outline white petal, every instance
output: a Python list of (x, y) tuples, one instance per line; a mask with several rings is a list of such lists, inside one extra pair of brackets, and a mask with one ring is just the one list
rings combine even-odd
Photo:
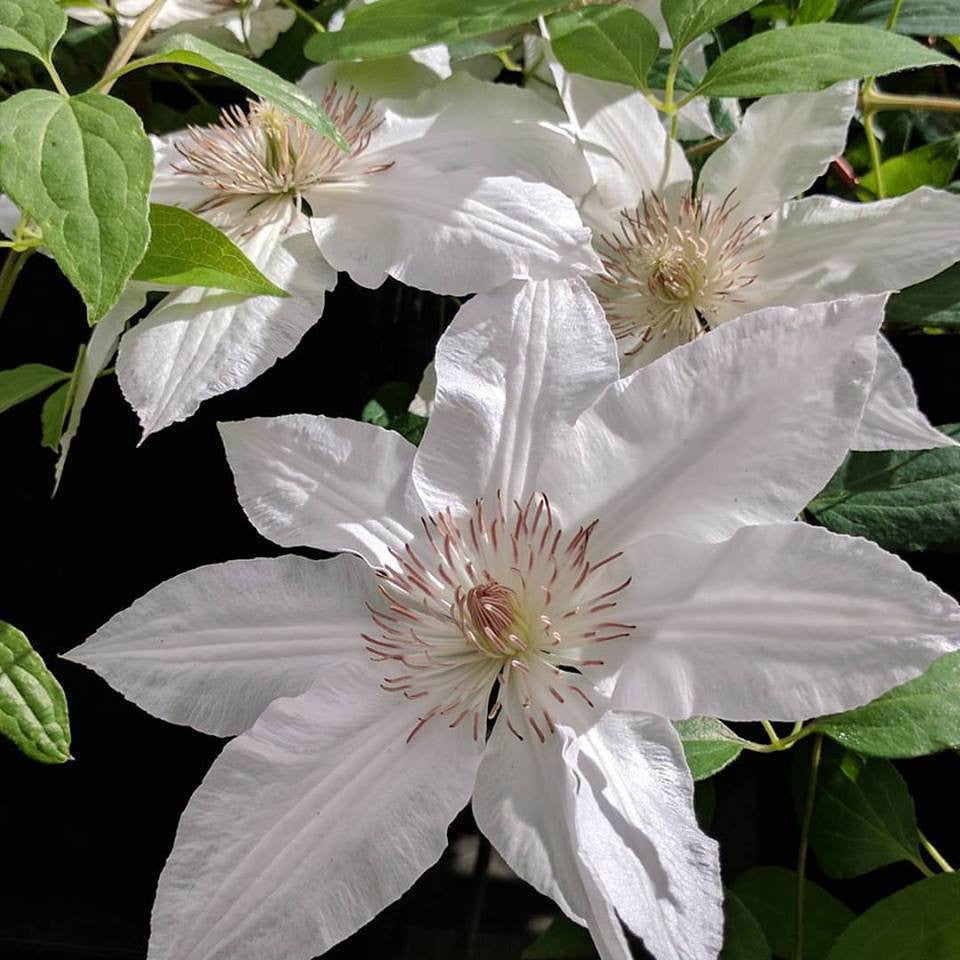
[(482, 82), (465, 73), (458, 73), (412, 100), (387, 101), (377, 104), (385, 122), (376, 130), (362, 159), (366, 163), (369, 155), (382, 155), (386, 161), (398, 155), (409, 156), (436, 170), (445, 172), (473, 168), (491, 176), (515, 176), (547, 183), (574, 197), (587, 193), (591, 185), (590, 171), (572, 133), (563, 127), (565, 114), (528, 90), (512, 86)]
[(570, 918), (589, 926), (602, 958), (630, 958), (617, 916), (635, 932), (658, 960), (712, 960), (720, 948), (722, 919), (717, 845), (699, 831), (692, 808), (693, 788), (677, 736), (666, 722), (649, 716), (607, 713), (580, 734), (561, 724), (545, 744), (518, 741), (501, 725), (495, 730), (478, 774), (473, 806), (478, 825), (509, 864), (525, 880), (556, 901)]
[(960, 606), (901, 560), (867, 540), (842, 536), (800, 522), (743, 528), (723, 543), (705, 544), (672, 537), (654, 537), (627, 551), (636, 574), (617, 613), (636, 625), (631, 641), (618, 650), (603, 651), (608, 662), (624, 655), (614, 698), (619, 707), (652, 711), (673, 718), (702, 714), (733, 720), (796, 720), (852, 708), (917, 675), (941, 655), (960, 646)]
[(347, 550), (358, 554), (374, 566), (381, 566), (390, 558), (390, 549), (400, 549), (411, 539), (422, 509), (411, 490), (410, 473), (416, 448), (398, 433), (357, 421), (306, 415), (294, 415), (218, 424), (241, 504), (257, 531), (282, 546), (307, 546), (330, 551)]
[(795, 305), (831, 297), (848, 297), (900, 289), (935, 275), (960, 258), (960, 196), (923, 187), (905, 196), (871, 203), (847, 202), (834, 197), (818, 196), (788, 203), (766, 223), (761, 241), (763, 256), (756, 266), (757, 281), (744, 290), (745, 310), (772, 303)]
[(860, 425), (852, 443), (854, 450), (916, 450), (957, 445), (957, 441), (933, 427), (919, 409), (911, 378), (896, 352), (882, 335), (878, 340), (877, 368)]
[(370, 568), (361, 560), (347, 555), (320, 562), (288, 555), (277, 559), (240, 560), (197, 568), (160, 584), (106, 623), (93, 636), (64, 656), (95, 671), (126, 697), (152, 715), (219, 736), (231, 736), (248, 729), (268, 705), (278, 697), (299, 695), (326, 671), (362, 656), (362, 633), (370, 628), (369, 603), (378, 595)]
[(623, 545), (660, 531), (710, 540), (722, 539), (746, 524), (792, 519), (825, 484), (844, 456), (858, 424), (874, 370), (877, 331), (882, 318), (883, 297), (809, 305), (801, 309), (771, 308), (728, 324), (673, 351), (610, 387), (545, 461), (540, 486), (560, 505), (562, 516), (584, 522), (600, 518), (595, 543)]
[(843, 153), (848, 127), (856, 106), (857, 86), (856, 82), (844, 82), (817, 93), (794, 93), (761, 98), (746, 111), (742, 125), (706, 162), (701, 173), (700, 182), (704, 194), (718, 202), (733, 192), (732, 201), (737, 203), (735, 218), (763, 217), (777, 209), (782, 203), (803, 192), (825, 171), (830, 162)]
[(415, 395), (408, 407), (409, 412), (428, 418), (432, 415), (435, 399), (437, 381), (436, 370), (434, 361), (430, 361), (425, 368)]
[(580, 139), (603, 203), (610, 210), (636, 206), (644, 192), (663, 192), (672, 185), (691, 183), (692, 174), (682, 149), (666, 135), (656, 111), (641, 93), (628, 87), (570, 73), (554, 62), (551, 69), (569, 117)]
[(336, 283), (336, 275), (320, 256), (308, 231), (289, 235), (280, 223), (269, 223), (239, 245), (268, 278), (290, 294), (288, 298), (243, 295), (193, 287), (168, 295), (148, 316), (122, 338), (117, 365), (118, 378), (125, 397), (138, 414), (145, 436), (191, 415), (203, 400), (249, 383), (296, 347), (303, 335), (322, 313), (324, 293)]
[(186, 131), (181, 130), (161, 137), (154, 135), (149, 136), (153, 148), (155, 172), (151, 187), (151, 202), (190, 208), (198, 205), (210, 199), (211, 191), (200, 183), (198, 177), (177, 172), (175, 167), (182, 158), (176, 147), (177, 143), (183, 141), (188, 135)]
[(275, 701), (252, 729), (227, 745), (182, 815), (174, 848), (160, 879), (153, 916), (149, 960), (310, 960), (357, 930), (410, 887), (420, 874), (439, 858), (446, 844), (446, 827), (470, 796), (479, 754), (464, 726), (451, 731), (446, 724), (428, 724), (407, 744), (406, 738), (416, 720), (415, 706), (379, 689), (377, 673), (354, 671), (341, 670), (300, 697)]
[(598, 272), (601, 264), (590, 246), (590, 231), (584, 227), (572, 201), (554, 188), (513, 177), (485, 177), (474, 171), (439, 172), (401, 157), (390, 169), (342, 183), (330, 183), (308, 193), (314, 217), (310, 222), (319, 248), (330, 263), (363, 286), (378, 287), (388, 275), (421, 289), (457, 295), (493, 289), (513, 279), (549, 279)]
[(127, 285), (115, 305), (101, 318), (92, 331), (78, 374), (66, 427), (60, 439), (59, 455), (55, 470), (54, 493), (58, 488), (72, 441), (78, 430), (83, 409), (95, 382), (114, 354), (120, 337), (127, 321), (145, 306), (147, 293), (147, 286), (131, 280)]
[(424, 503), (433, 513), (453, 504), (471, 505), (476, 497), (495, 498), (499, 490), (507, 502), (531, 495), (540, 464), (561, 426), (571, 424), (618, 375), (616, 345), (597, 300), (582, 280), (508, 285), (495, 293), (476, 296), (461, 309), (438, 344), (435, 359), (437, 387), (432, 416), (414, 461), (413, 480)]

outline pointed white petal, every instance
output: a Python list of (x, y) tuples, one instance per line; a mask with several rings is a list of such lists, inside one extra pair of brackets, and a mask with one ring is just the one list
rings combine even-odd
[(350, 420), (307, 415), (293, 415), (219, 424), (229, 464), (233, 472), (240, 502), (250, 521), (262, 535), (283, 546), (307, 546), (330, 551), (347, 550), (358, 554), (375, 567), (389, 560), (390, 548), (399, 549), (411, 539), (422, 511), (411, 490), (410, 473), (416, 448), (398, 433), (374, 425)]
[(916, 450), (957, 445), (957, 441), (933, 427), (919, 409), (911, 378), (896, 352), (882, 335), (878, 340), (878, 355), (876, 372), (864, 410), (864, 414), (851, 446), (856, 450)]
[(414, 397), (411, 401), (408, 408), (409, 412), (428, 418), (432, 416), (436, 394), (437, 378), (435, 365), (434, 361), (430, 361), (425, 368), (421, 380)]
[(771, 308), (737, 320), (675, 350), (607, 389), (544, 462), (539, 485), (560, 505), (562, 516), (584, 522), (600, 518), (595, 542), (619, 547), (660, 531), (710, 540), (722, 539), (743, 525), (793, 518), (825, 484), (850, 446), (874, 372), (877, 331), (882, 318), (883, 297), (791, 308)]
[(408, 744), (405, 740), (416, 721), (416, 706), (378, 688), (379, 676), (365, 667), (354, 672), (342, 669), (300, 697), (275, 701), (252, 729), (227, 745), (182, 815), (173, 852), (160, 879), (153, 915), (149, 960), (308, 960), (350, 935), (398, 897), (442, 854), (448, 824), (470, 797), (479, 753), (464, 726), (451, 731), (446, 724), (427, 724)]
[(160, 584), (105, 624), (93, 636), (64, 656), (94, 670), (119, 692), (152, 715), (219, 736), (231, 736), (248, 729), (267, 706), (278, 697), (300, 695), (319, 675), (341, 663), (362, 658), (362, 633), (371, 626), (367, 604), (377, 597), (375, 580), (365, 562), (347, 555), (320, 562), (288, 555), (277, 559), (241, 560), (201, 567)]
[(705, 195), (718, 203), (733, 192), (732, 201), (737, 203), (735, 218), (763, 217), (777, 209), (782, 203), (803, 192), (825, 171), (830, 162), (843, 152), (848, 128), (856, 106), (857, 86), (856, 82), (843, 82), (820, 92), (786, 94), (761, 98), (746, 111), (742, 125), (706, 162), (699, 181)]
[(471, 168), (493, 176), (515, 176), (550, 184), (570, 196), (581, 196), (591, 188), (591, 173), (572, 133), (564, 127), (566, 115), (529, 90), (507, 85), (486, 83), (462, 72), (425, 91), (414, 100), (383, 101), (377, 105), (385, 120), (373, 135), (361, 162), (375, 162), (381, 155), (385, 161), (400, 155), (413, 158), (435, 170), (446, 172)]
[(663, 192), (670, 186), (691, 183), (692, 174), (682, 149), (666, 135), (656, 111), (641, 93), (628, 87), (567, 72), (554, 61), (550, 66), (570, 120), (579, 137), (603, 204), (610, 210), (636, 206), (644, 192)]
[(743, 528), (723, 543), (706, 544), (673, 537), (654, 537), (628, 550), (629, 564), (637, 572), (617, 614), (637, 626), (630, 641), (603, 653), (609, 664), (622, 657), (614, 702), (625, 709), (643, 709), (673, 718), (702, 714), (733, 720), (796, 720), (852, 708), (919, 674), (935, 659), (960, 645), (960, 606), (896, 557), (867, 540), (842, 536), (798, 522)]
[(151, 186), (150, 202), (189, 208), (199, 204), (210, 198), (210, 190), (202, 185), (196, 177), (177, 172), (175, 166), (183, 159), (177, 150), (176, 144), (188, 136), (187, 131), (181, 130), (162, 136), (150, 135), (153, 150), (155, 171)]
[(310, 223), (318, 246), (329, 262), (363, 286), (378, 287), (388, 275), (421, 289), (458, 295), (494, 289), (512, 279), (550, 279), (597, 272), (601, 266), (590, 244), (590, 231), (584, 227), (572, 201), (554, 188), (513, 177), (486, 177), (475, 171), (440, 172), (402, 157), (389, 169), (345, 182), (325, 184), (308, 195), (314, 216)]
[(717, 845), (698, 830), (692, 807), (693, 789), (678, 737), (664, 720), (643, 715), (606, 713), (579, 733), (561, 723), (545, 744), (518, 741), (501, 723), (494, 733), (478, 774), (473, 806), (478, 825), (509, 864), (525, 880), (556, 901), (572, 919), (589, 926), (602, 958), (630, 958), (617, 916), (632, 929), (659, 960), (712, 960), (720, 948), (722, 920)]
[(54, 493), (58, 488), (72, 441), (79, 428), (82, 412), (95, 382), (114, 354), (120, 337), (127, 321), (145, 306), (148, 287), (135, 281), (129, 281), (117, 302), (95, 326), (85, 351), (77, 379), (66, 427), (60, 439), (59, 455), (55, 470)]
[(281, 222), (270, 222), (239, 244), (267, 277), (291, 295), (287, 298), (243, 295), (192, 287), (168, 295), (148, 316), (122, 338), (117, 363), (118, 378), (125, 397), (138, 414), (145, 436), (191, 415), (203, 400), (247, 384), (293, 350), (322, 312), (324, 294), (334, 286), (337, 277), (318, 252), (308, 231), (289, 235)]
[(760, 242), (764, 257), (756, 264), (757, 281), (744, 290), (745, 310), (772, 303), (796, 305), (830, 297), (848, 297), (900, 289), (935, 275), (960, 258), (960, 196), (924, 187), (904, 196), (872, 203), (847, 202), (834, 197), (818, 196), (788, 203), (766, 223)]
[(462, 308), (438, 344), (435, 361), (437, 387), (432, 416), (414, 462), (414, 482), (422, 500), (433, 513), (451, 504), (471, 504), (476, 497), (495, 498), (499, 490), (507, 502), (530, 495), (543, 457), (562, 426), (571, 424), (618, 375), (615, 343), (597, 300), (582, 280), (509, 285), (493, 293), (477, 296)]

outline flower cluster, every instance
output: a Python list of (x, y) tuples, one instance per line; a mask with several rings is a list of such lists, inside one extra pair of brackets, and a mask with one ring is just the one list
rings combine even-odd
[[(202, 566), (158, 585), (69, 653), (150, 714), (230, 740), (185, 809), (154, 905), (149, 960), (308, 960), (344, 940), (404, 893), (442, 855), (450, 822), (469, 803), (478, 826), (513, 871), (587, 928), (604, 960), (630, 960), (633, 936), (658, 960), (716, 960), (724, 943), (719, 845), (697, 824), (680, 720), (802, 721), (859, 707), (960, 647), (960, 605), (878, 544), (807, 523), (803, 512), (852, 450), (922, 450), (955, 444), (920, 412), (909, 376), (881, 330), (888, 294), (932, 277), (960, 259), (960, 196), (930, 186), (866, 203), (811, 191), (844, 148), (859, 96), (850, 79), (756, 99), (721, 138), (703, 96), (674, 109), (679, 50), (661, 92), (575, 73), (555, 55), (547, 22), (536, 29), (497, 35), (460, 69), (446, 47), (425, 45), (417, 54), (328, 63), (305, 72), (286, 108), (264, 94), (228, 105), (210, 122), (151, 137), (155, 166), (149, 199), (206, 220), (283, 296), (132, 279), (98, 326), (78, 368), (68, 441), (90, 389), (116, 352), (116, 377), (146, 436), (190, 417), (206, 399), (245, 386), (297, 347), (343, 275), (364, 288), (393, 281), (462, 301), (439, 341), (415, 408), (430, 417), (419, 444), (371, 422), (301, 414), (219, 424), (242, 510), (259, 533), (283, 548), (309, 547), (336, 555), (316, 561), (296, 554)], [(96, 23), (108, 15), (155, 51), (172, 25), (259, 57), (295, 19), (287, 4), (173, 0), (148, 24), (140, 0), (74, 12)], [(634, 2), (612, 13), (645, 15), (655, 49), (681, 34), (656, 3)], [(489, 81), (490, 48), (507, 62), (526, 51), (528, 89)], [(292, 112), (291, 103), (312, 104), (338, 130), (340, 143)], [(706, 137), (709, 157), (695, 173), (684, 143)]]

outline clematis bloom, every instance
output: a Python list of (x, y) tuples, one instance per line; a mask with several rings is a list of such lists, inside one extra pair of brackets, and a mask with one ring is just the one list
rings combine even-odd
[[(556, 83), (593, 173), (594, 185), (583, 204), (584, 218), (591, 228), (606, 271), (592, 283), (620, 345), (626, 372), (740, 315), (766, 306), (802, 304), (893, 291), (929, 278), (960, 259), (960, 196), (923, 187), (905, 196), (869, 203), (848, 202), (829, 195), (792, 199), (806, 190), (842, 152), (856, 104), (857, 84), (844, 82), (821, 92), (763, 97), (746, 110), (741, 127), (706, 160), (694, 188), (692, 171), (680, 144), (667, 137), (656, 111), (639, 91), (573, 74), (552, 63)], [(881, 339), (877, 378), (854, 444), (857, 449), (913, 449), (953, 444), (920, 414), (910, 378), (888, 341)]]
[[(268, 103), (226, 109), (219, 124), (155, 139), (156, 169), (152, 200), (191, 208), (223, 230), (288, 297), (245, 296), (197, 287), (174, 291), (121, 339), (116, 370), (122, 391), (139, 416), (145, 435), (190, 416), (204, 399), (249, 382), (290, 351), (323, 312), (324, 297), (343, 270), (362, 286), (377, 287), (389, 275), (420, 289), (459, 295), (492, 289), (512, 279), (548, 279), (601, 269), (588, 232), (568, 195), (589, 189), (588, 173), (571, 134), (559, 124), (564, 118), (527, 91), (491, 86), (461, 75), (430, 87), (415, 99), (373, 103), (335, 81), (329, 68), (319, 68), (305, 76), (301, 87), (324, 107), (350, 145), (347, 152)], [(565, 192), (537, 181), (554, 178)]]
[(882, 298), (763, 311), (730, 324), (621, 380), (615, 342), (595, 299), (581, 280), (510, 286), (464, 305), (438, 345), (436, 405), (420, 447), (374, 425), (316, 416), (290, 416), (221, 425), (242, 506), (259, 531), (282, 546), (301, 544), (354, 554), (318, 561), (292, 556), (205, 566), (159, 585), (70, 654), (155, 716), (235, 739), (227, 745), (184, 812), (153, 910), (150, 960), (306, 960), (348, 936), (406, 890), (442, 853), (450, 820), (471, 799), (476, 822), (512, 868), (591, 932), (602, 957), (629, 960), (625, 924), (659, 960), (709, 960), (721, 949), (722, 901), (716, 844), (699, 830), (692, 810), (693, 786), (672, 720), (700, 712), (735, 719), (798, 719), (863, 703), (958, 646), (960, 610), (953, 600), (877, 545), (792, 521), (841, 461), (857, 426), (874, 369)]

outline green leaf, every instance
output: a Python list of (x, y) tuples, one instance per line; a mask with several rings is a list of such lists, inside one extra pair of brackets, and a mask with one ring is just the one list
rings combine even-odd
[(755, 6), (758, 0), (663, 0), (661, 9), (675, 47), (681, 50), (706, 32)]
[(133, 61), (115, 75), (121, 76), (135, 69), (161, 63), (174, 63), (188, 65), (226, 77), (280, 108), (289, 115), (300, 120), (346, 150), (348, 145), (321, 106), (292, 83), (243, 56), (226, 51), (196, 37), (178, 34), (165, 41), (154, 54)]
[(41, 657), (35, 652), (24, 634), (8, 623), (0, 621), (0, 732), (11, 740), (26, 754), (34, 759), (49, 763), (61, 763), (69, 759), (70, 734), (66, 700), (61, 686), (46, 667)]
[(43, 446), (55, 452), (59, 451), (60, 441), (69, 407), (72, 391), (72, 383), (65, 383), (59, 387), (48, 396), (43, 405), (41, 413), (42, 441)]
[(415, 388), (405, 382), (391, 381), (381, 386), (363, 408), (361, 415), (361, 420), (398, 432), (415, 445), (421, 440), (428, 421), (426, 417), (409, 412), (408, 407), (415, 393)]
[(0, 0), (0, 48), (15, 50), (31, 55), (44, 62), (49, 63), (55, 46), (66, 30), (67, 15), (53, 0)]
[[(796, 913), (796, 894), (797, 876), (794, 871), (778, 867), (756, 867), (740, 875), (732, 885), (732, 890), (758, 922), (775, 957), (789, 960), (794, 957)], [(812, 881), (806, 880), (804, 887), (805, 908), (803, 918), (804, 946), (804, 960), (823, 960), (838, 937), (854, 918), (854, 912)]]
[[(945, 188), (951, 181), (960, 156), (960, 137), (952, 137), (927, 144), (885, 160), (880, 166), (887, 197), (901, 196), (923, 185), (939, 188)], [(860, 185), (872, 195), (864, 199), (873, 199), (877, 191), (876, 174), (871, 170), (860, 179)]]
[(0, 413), (46, 390), (50, 387), (70, 377), (70, 373), (43, 364), (29, 363), (17, 367), (0, 371)]
[(913, 329), (930, 329), (953, 330), (960, 329), (960, 264), (955, 264), (931, 279), (909, 287), (893, 296), (887, 303), (885, 322), (888, 329), (906, 330)]
[(131, 279), (167, 285), (206, 287), (253, 295), (287, 296), (286, 292), (269, 281), (236, 245), (218, 229), (188, 210), (160, 204), (150, 204), (151, 241), (145, 255)]
[(866, 705), (847, 712), (818, 719), (815, 723), (816, 728), (850, 749), (873, 757), (908, 758), (931, 754), (945, 749), (960, 747), (960, 651), (940, 658), (920, 677), (898, 686)]
[(762, 928), (757, 920), (739, 897), (731, 891), (726, 890), (724, 902), (724, 944), (719, 960), (771, 960), (771, 950)]
[(835, 14), (837, 7), (837, 0), (801, 0), (794, 23), (800, 24), (813, 23), (829, 20)]
[(698, 716), (683, 720), (675, 721), (674, 725), (682, 738), (686, 758), (694, 780), (701, 780), (714, 775), (734, 761), (744, 749), (744, 741), (728, 727), (719, 720), (708, 717)]
[[(836, 532), (869, 538), (891, 551), (918, 551), (954, 545), (960, 525), (960, 447), (945, 447), (921, 451), (858, 452), (850, 453), (828, 485), (808, 506), (808, 512), (821, 524)], [(947, 436), (960, 437), (960, 423), (939, 427)]]
[[(827, 876), (837, 879), (856, 877), (888, 864), (903, 861), (915, 861), (919, 858), (917, 825), (913, 802), (905, 782), (890, 761), (879, 759), (863, 759), (828, 742), (823, 751), (810, 830), (810, 844), (823, 871)], [(803, 795), (806, 789), (808, 764), (804, 761), (794, 768), (800, 774), (795, 781), (798, 795)]]
[(136, 112), (120, 100), (92, 92), (69, 98), (44, 90), (31, 88), (0, 103), (0, 183), (13, 202), (41, 228), (44, 243), (70, 281), (86, 302), (88, 320), (93, 324), (114, 304), (145, 251), (149, 240), (148, 197), (153, 171), (153, 151)]
[(553, 52), (562, 65), (569, 71), (646, 90), (646, 77), (659, 52), (659, 35), (653, 24), (639, 12), (629, 7), (610, 5), (593, 5), (552, 16), (548, 22)]
[[(647, 79), (648, 86), (652, 89), (664, 89), (671, 59), (671, 51), (662, 49), (650, 69)], [(680, 63), (676, 74), (674, 88), (676, 92), (690, 93), (699, 86), (702, 78), (694, 74), (685, 64)]]
[(375, 59), (397, 55), (434, 43), (455, 43), (468, 38), (526, 23), (567, 5), (567, 0), (472, 0), (468, 5), (462, 0), (379, 0), (376, 4), (358, 6), (349, 12), (341, 30), (314, 34), (306, 44), (305, 53), (308, 58), (323, 63), (334, 60)]
[[(960, 32), (960, 0), (903, 0), (894, 28), (897, 32), (925, 36), (946, 36)], [(893, 0), (861, 0), (857, 2), (844, 4), (838, 12), (838, 17), (844, 20), (884, 27), (893, 5)]]
[(828, 960), (948, 960), (960, 957), (960, 873), (944, 873), (915, 883), (876, 903), (849, 926), (839, 938), (829, 954)]
[(597, 956), (591, 937), (587, 930), (563, 916), (559, 916), (553, 920), (549, 928), (521, 953), (522, 960), (586, 960)]
[(918, 67), (936, 65), (956, 65), (955, 61), (908, 38), (870, 27), (832, 23), (815, 23), (758, 33), (732, 47), (715, 60), (706, 74), (697, 93), (715, 96), (753, 97), (786, 92), (821, 90), (841, 80), (877, 76)]

